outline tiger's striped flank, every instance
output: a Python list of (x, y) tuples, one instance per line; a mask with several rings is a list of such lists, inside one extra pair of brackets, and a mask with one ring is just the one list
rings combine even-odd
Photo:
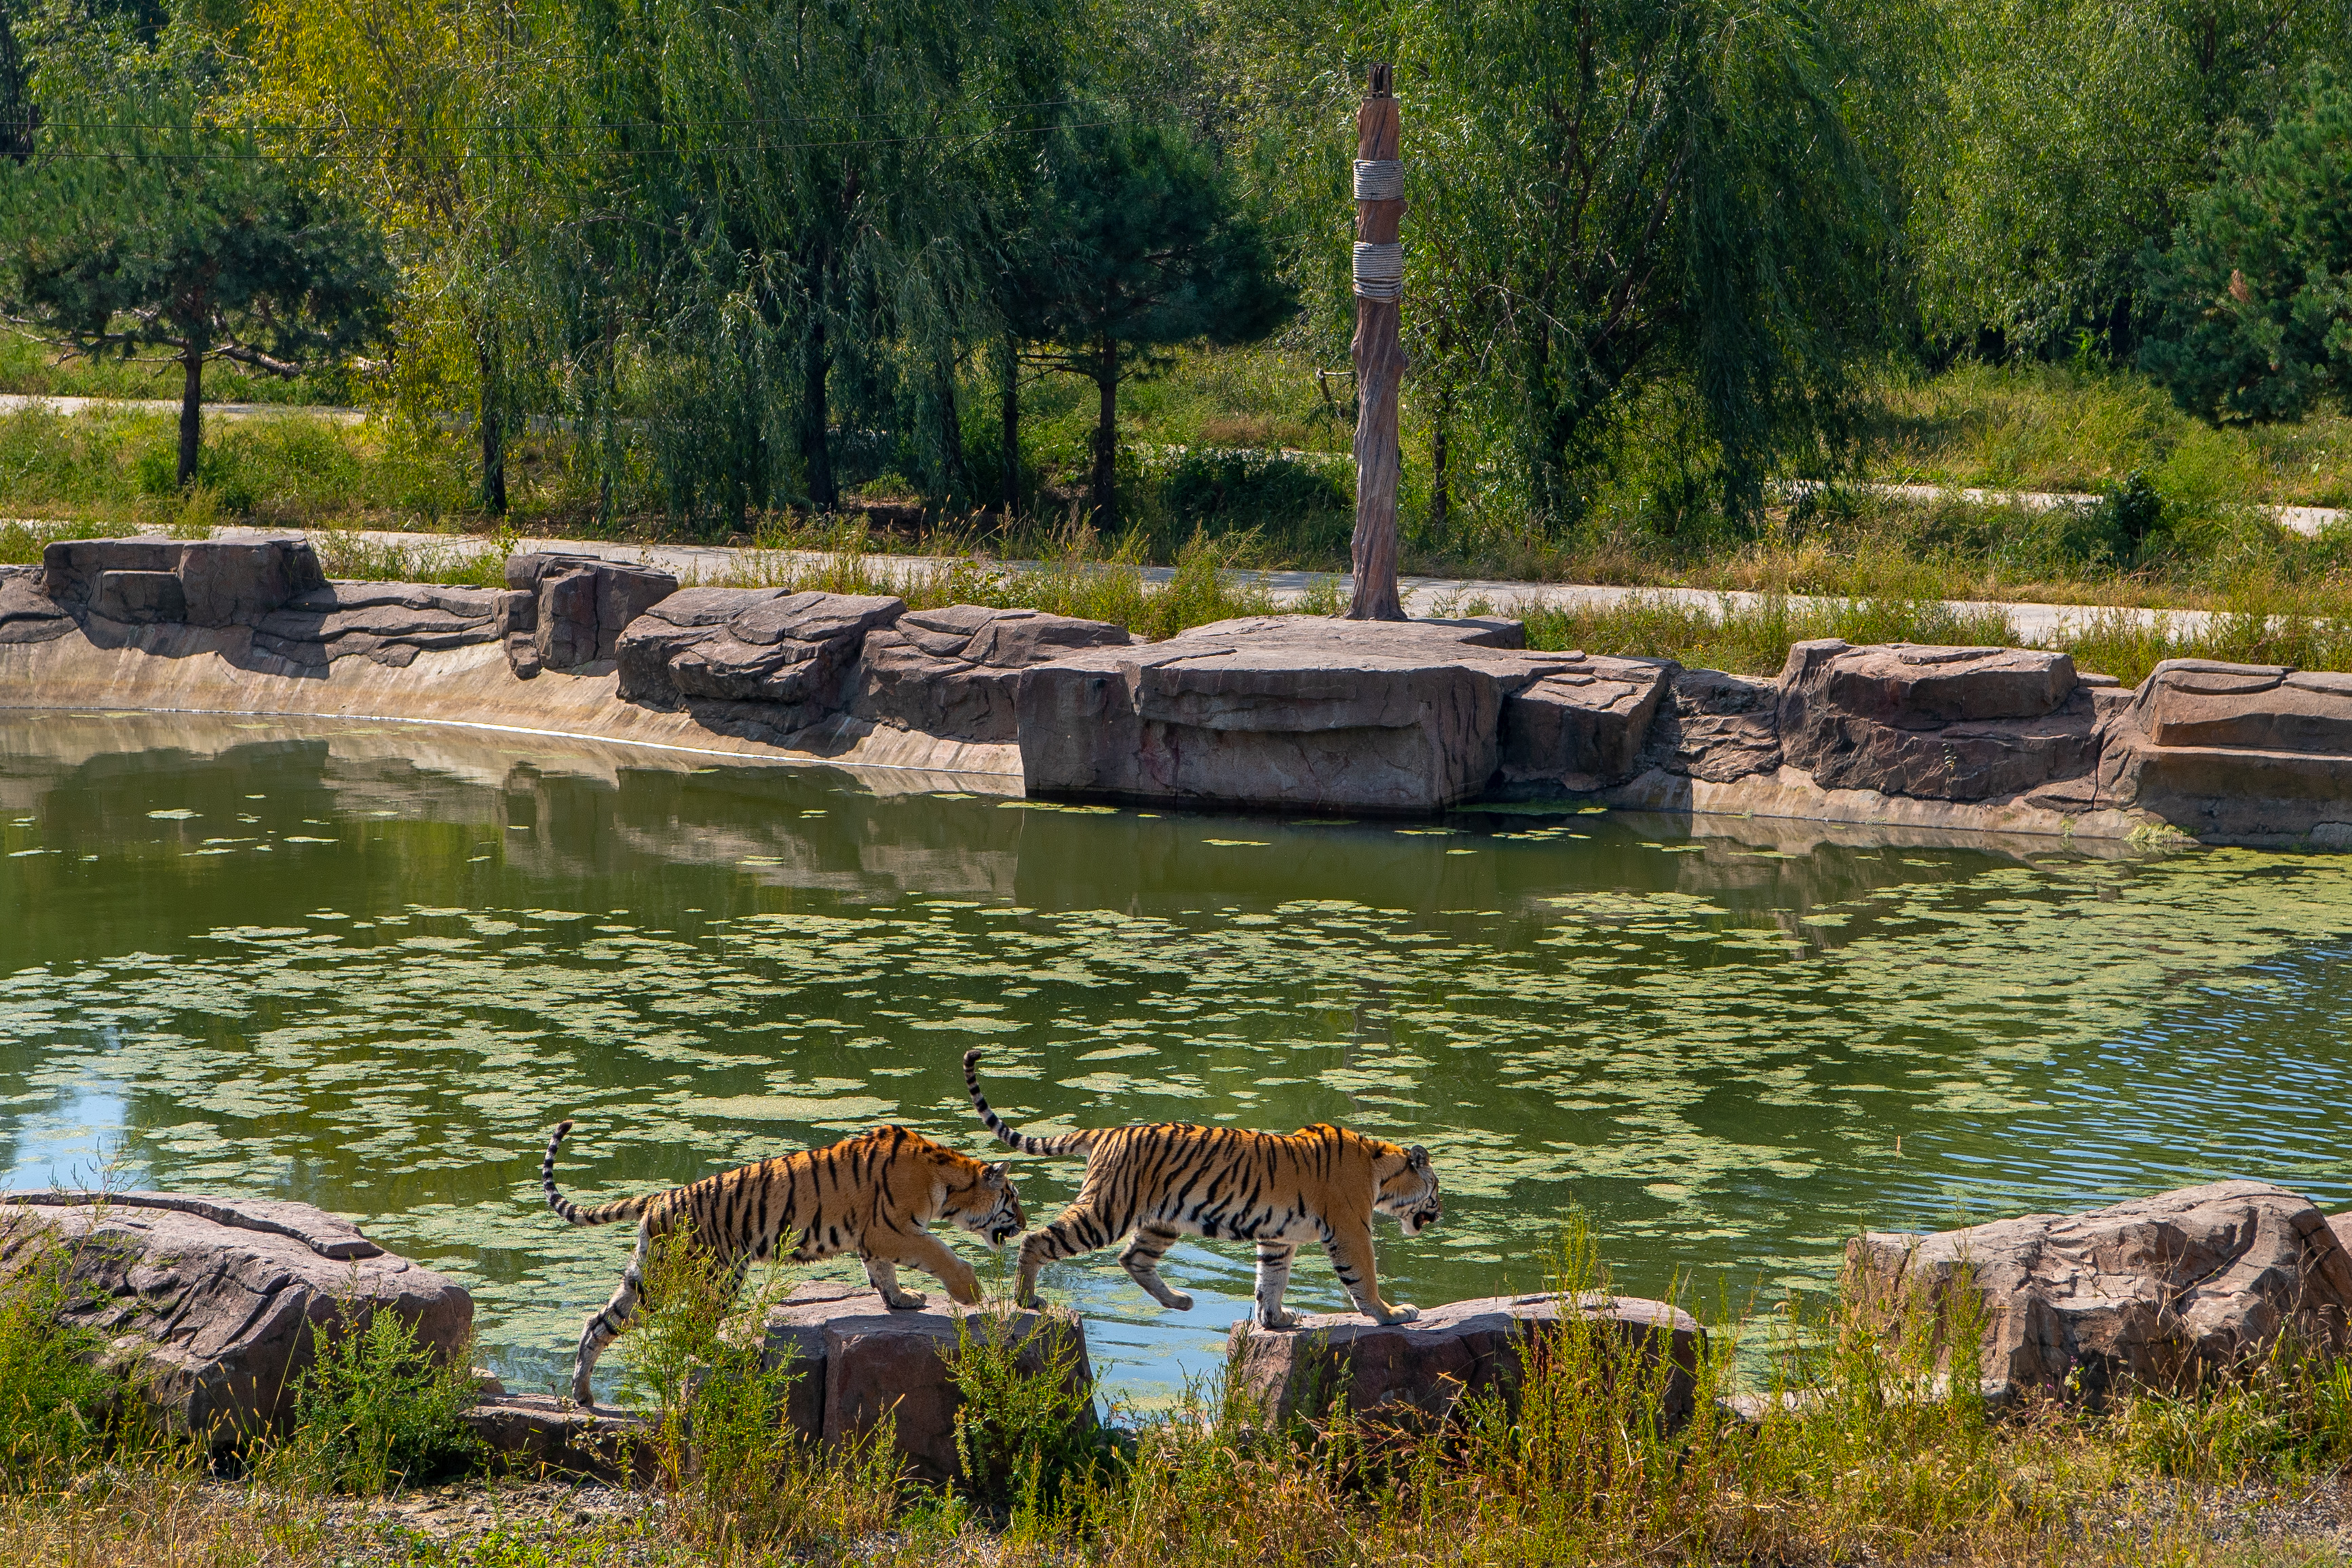
[(1412, 1237), (1443, 1217), (1438, 1179), (1424, 1148), (1402, 1146), (1323, 1124), (1280, 1134), (1181, 1124), (1142, 1124), (1034, 1137), (1012, 1129), (990, 1105), (980, 1087), (977, 1049), (962, 1058), (970, 1098), (983, 1125), (1001, 1142), (1024, 1154), (1047, 1156), (1084, 1153), (1088, 1158), (1079, 1195), (1059, 1217), (1022, 1240), (1017, 1300), (1034, 1306), (1036, 1277), (1045, 1262), (1102, 1249), (1127, 1236), (1118, 1260), (1140, 1287), (1168, 1308), (1189, 1311), (1192, 1299), (1165, 1284), (1157, 1270), (1160, 1260), (1181, 1235), (1255, 1241), (1258, 1253), (1254, 1321), (1269, 1328), (1292, 1327), (1297, 1318), (1282, 1305), (1296, 1248), (1308, 1239), (1321, 1243), (1358, 1309), (1381, 1323), (1410, 1320), (1418, 1310), (1382, 1302), (1378, 1291), (1370, 1218), (1388, 1214)]

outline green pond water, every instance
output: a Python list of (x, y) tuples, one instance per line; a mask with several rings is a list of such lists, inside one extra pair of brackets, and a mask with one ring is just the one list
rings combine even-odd
[[(1445, 1222), (1415, 1240), (1379, 1228), (1385, 1293), (1423, 1302), (1542, 1285), (1542, 1253), (1572, 1207), (1591, 1214), (1622, 1287), (1655, 1294), (1681, 1277), (1733, 1304), (1822, 1283), (1856, 1226), (1933, 1228), (2028, 1209), (2080, 1207), (2229, 1175), (2277, 1179), (2338, 1208), (2352, 1203), (2344, 1117), (2352, 1059), (2340, 1022), (2352, 985), (2352, 858), (2214, 852), (2093, 855), (2045, 841), (1964, 848), (1789, 823), (1466, 812), (1437, 824), (1057, 808), (977, 793), (945, 778), (753, 766), (493, 733), (382, 724), (0, 713), (0, 1163), (12, 1186), (116, 1183), (292, 1197), (355, 1217), (377, 1240), (461, 1278), (476, 1291), (487, 1356), (519, 1386), (544, 1386), (613, 1283), (631, 1233), (565, 1228), (541, 1203), (535, 1162), (554, 1120), (580, 1121), (559, 1176), (582, 1199), (667, 1185), (894, 1120), (982, 1153), (957, 1061), (981, 1044), (995, 1103), (1032, 1130), (1164, 1118), (1285, 1129), (1324, 1119), (1431, 1147), (1445, 1183)], [(1181, 1315), (1154, 1307), (1104, 1253), (1049, 1271), (1046, 1291), (1082, 1307), (1108, 1385), (1147, 1404), (1213, 1361), (1250, 1289), (1247, 1247), (1189, 1242), (1165, 1269), (1200, 1304)], [(1020, 1162), (1033, 1223), (1075, 1192), (1076, 1162)], [(1303, 1254), (1292, 1299), (1315, 1309), (1344, 1304), (1322, 1258)]]

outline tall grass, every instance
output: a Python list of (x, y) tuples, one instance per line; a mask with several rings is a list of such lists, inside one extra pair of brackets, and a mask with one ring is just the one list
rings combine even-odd
[(1544, 601), (1515, 603), (1507, 612), (1526, 622), (1529, 647), (1549, 650), (1580, 649), (1591, 653), (1675, 659), (1685, 664), (1758, 676), (1779, 673), (1792, 642), (1833, 636), (1856, 643), (1896, 642), (1971, 645), (2013, 645), (2019, 638), (2007, 614), (1995, 610), (1958, 612), (1939, 601), (1894, 599), (1800, 602), (1776, 594), (1750, 606), (1727, 599), (1714, 606), (1638, 593), (1614, 604), (1592, 609), (1565, 608)]

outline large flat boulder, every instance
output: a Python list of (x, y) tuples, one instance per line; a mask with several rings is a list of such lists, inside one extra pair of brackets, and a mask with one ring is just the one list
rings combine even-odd
[(584, 1476), (610, 1483), (651, 1483), (658, 1475), (657, 1451), (650, 1441), (651, 1427), (643, 1417), (626, 1412), (583, 1409), (568, 1400), (549, 1395), (490, 1394), (461, 1414), (460, 1419), (485, 1444), (498, 1470), (527, 1477)]
[(621, 697), (649, 708), (686, 708), (707, 726), (761, 738), (784, 736), (845, 711), (852, 693), (851, 684), (867, 633), (893, 625), (906, 611), (903, 600), (884, 596), (701, 588), (683, 591), (657, 603), (629, 625), (617, 644)]
[(2260, 1182), (2230, 1181), (2192, 1187), (2074, 1216), (2034, 1215), (1931, 1235), (1868, 1232), (1849, 1244), (1849, 1277), (1865, 1291), (1891, 1287), (1882, 1299), (1892, 1314), (1906, 1305), (1906, 1291), (1925, 1291), (1928, 1306), (1947, 1318), (1962, 1282), (1978, 1292), (1983, 1324), (1979, 1372), (1991, 1397), (2076, 1387), (2093, 1397), (2126, 1384), (2160, 1390), (2189, 1389), (2242, 1370), (2288, 1333), (2313, 1348), (2347, 1348), (2352, 1338), (2352, 1256), (2323, 1214), (2300, 1195)]
[(1498, 718), (1504, 700), (1549, 674), (1578, 666), (1581, 656), (1533, 654), (1494, 646), (1499, 630), (1486, 622), (1359, 622), (1301, 616), (1252, 618), (1202, 626), (1154, 644), (1081, 651), (1022, 671), (1017, 702), (1024, 779), (1030, 793), (1148, 802), (1205, 803), (1418, 813), (1454, 804), (1483, 791), (1496, 770)]
[(457, 1282), (375, 1247), (346, 1222), (303, 1204), (124, 1192), (92, 1202), (93, 1194), (10, 1194), (0, 1204), (0, 1275), (61, 1255), (68, 1321), (107, 1335), (119, 1358), (142, 1363), (146, 1393), (173, 1427), (224, 1442), (288, 1423), (299, 1378), (313, 1361), (312, 1324), (341, 1332), (363, 1326), (378, 1312), (394, 1312), (415, 1325), (420, 1343), (447, 1361), (465, 1354), (471, 1335), (472, 1299)]
[(893, 625), (869, 632), (865, 639), (850, 710), (856, 717), (938, 736), (976, 742), (1008, 743), (1018, 737), (1017, 694), (1021, 669), (1080, 649), (1132, 644), (1132, 636), (1117, 625), (1021, 609), (1004, 610), (961, 605), (902, 614)]
[(1272, 1425), (1322, 1418), (1344, 1397), (1349, 1413), (1402, 1423), (1443, 1421), (1468, 1397), (1497, 1396), (1516, 1410), (1530, 1347), (1559, 1333), (1570, 1318), (1595, 1327), (1628, 1356), (1627, 1365), (1654, 1368), (1665, 1357), (1659, 1417), (1671, 1427), (1691, 1416), (1705, 1333), (1690, 1314), (1664, 1302), (1620, 1296), (1536, 1294), (1469, 1300), (1428, 1309), (1410, 1322), (1382, 1325), (1357, 1314), (1303, 1314), (1296, 1329), (1271, 1330), (1243, 1322), (1232, 1330), (1230, 1353), (1242, 1389)]
[(1823, 788), (1865, 789), (1923, 800), (1975, 801), (2015, 796), (2091, 772), (2096, 753), (2092, 700), (2079, 686), (2068, 655), (2039, 650), (1898, 644), (1856, 647), (1832, 639), (1793, 644), (1780, 682), (1779, 737), (1786, 759)]
[(1504, 697), (1499, 716), (1497, 785), (1507, 792), (1548, 791), (1589, 792), (1624, 781), (1637, 771), (1654, 719), (1680, 667), (1670, 661), (1602, 657), (1562, 656), (1571, 661)]
[(508, 558), (505, 570), (509, 590), (530, 595), (532, 606), (509, 612), (509, 657), (516, 674), (528, 678), (542, 669), (566, 670), (616, 658), (619, 638), (631, 622), (679, 589), (676, 576), (655, 568), (612, 561), (594, 556), (551, 551), (520, 552)]
[(870, 1289), (833, 1283), (802, 1284), (768, 1315), (766, 1333), (772, 1354), (790, 1354), (803, 1374), (793, 1390), (788, 1416), (807, 1436), (833, 1444), (865, 1435), (893, 1417), (897, 1445), (914, 1475), (942, 1481), (958, 1474), (954, 1421), (962, 1401), (949, 1376), (949, 1359), (958, 1346), (960, 1321), (975, 1335), (1022, 1346), (1018, 1364), (1025, 1373), (1041, 1372), (1055, 1345), (1066, 1343), (1076, 1351), (1074, 1381), (1082, 1387), (1093, 1383), (1082, 1322), (1066, 1311), (1013, 1312), (1000, 1302), (966, 1310), (930, 1291), (931, 1305), (912, 1312), (892, 1311)]
[(391, 667), (406, 667), (422, 652), (499, 641), (505, 633), (510, 601), (528, 597), (502, 591), (412, 583), (337, 581), (300, 595), (257, 620), (252, 645), (257, 652), (272, 654), (304, 669), (326, 670), (335, 659), (360, 655)]
[(301, 538), (187, 541), (142, 538), (54, 541), (44, 549), (42, 589), (52, 601), (70, 612), (129, 624), (183, 623), (202, 627), (247, 626), (297, 597), (324, 587), (325, 580), (312, 547)]
[(2197, 660), (2162, 662), (2127, 700), (2117, 704), (2104, 723), (2097, 789), (2103, 802), (2147, 810), (2190, 834), (2222, 839), (2291, 840), (2309, 835), (2336, 847), (2352, 847), (2352, 675)]

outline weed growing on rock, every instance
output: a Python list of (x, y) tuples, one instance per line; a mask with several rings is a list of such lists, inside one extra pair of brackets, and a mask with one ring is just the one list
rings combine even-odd
[(1079, 1339), (1076, 1332), (1060, 1332), (1048, 1308), (1024, 1333), (1015, 1333), (1012, 1318), (989, 1314), (959, 1314), (956, 1346), (948, 1354), (949, 1377), (962, 1402), (955, 1416), (955, 1443), (964, 1490), (982, 1507), (1008, 1512), (1019, 1529), (1059, 1515), (1069, 1482), (1108, 1462), (1109, 1448), (1093, 1413), (1094, 1384), (1080, 1375)]

